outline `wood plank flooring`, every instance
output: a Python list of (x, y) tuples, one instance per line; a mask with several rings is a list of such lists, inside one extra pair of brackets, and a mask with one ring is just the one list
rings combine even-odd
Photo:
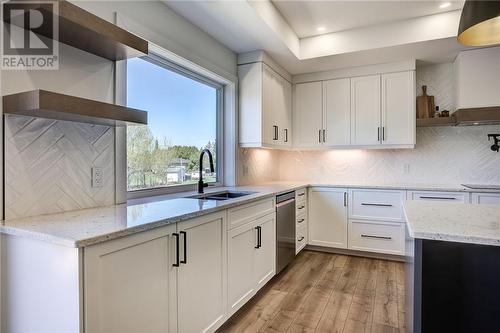
[(271, 281), (250, 301), (234, 315), (219, 329), (218, 333), (235, 332), (290, 332), (387, 333), (405, 333), (404, 312), (404, 264), (397, 262), (310, 251), (302, 251), (291, 265)]

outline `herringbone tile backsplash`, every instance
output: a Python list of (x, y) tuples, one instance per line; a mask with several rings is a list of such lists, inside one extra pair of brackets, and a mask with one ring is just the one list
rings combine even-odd
[[(22, 217), (101, 206), (113, 204), (115, 199), (114, 148), (114, 129), (110, 127), (63, 121), (59, 121), (19, 116), (7, 116), (5, 124), (5, 152), (6, 156), (5, 187), (6, 218)], [(104, 178), (103, 186), (99, 188), (91, 188), (91, 168), (94, 166), (103, 168)]]

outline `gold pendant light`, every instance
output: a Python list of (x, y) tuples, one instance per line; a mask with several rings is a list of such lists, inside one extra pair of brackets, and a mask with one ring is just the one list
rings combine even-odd
[(457, 40), (462, 44), (472, 46), (482, 46), (500, 44), (500, 1), (475, 1), (467, 0), (464, 5), (461, 16)]

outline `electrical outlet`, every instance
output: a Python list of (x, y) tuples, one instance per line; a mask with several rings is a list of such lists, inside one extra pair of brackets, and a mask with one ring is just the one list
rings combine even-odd
[(404, 174), (409, 174), (410, 172), (410, 164), (406, 163), (404, 165)]
[(91, 168), (92, 178), (92, 187), (95, 188), (99, 188), (103, 186), (103, 171), (102, 167), (93, 167)]

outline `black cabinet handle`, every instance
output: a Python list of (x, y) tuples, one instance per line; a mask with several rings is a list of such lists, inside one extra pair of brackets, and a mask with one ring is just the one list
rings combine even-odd
[(321, 134), (322, 132), (320, 128), (319, 133), (319, 143), (323, 142), (321, 140)]
[(366, 206), (374, 206), (387, 207), (391, 207), (394, 205), (390, 204), (385, 204), (369, 203), (361, 203), (361, 205)]
[(261, 228), (260, 226), (256, 226), (255, 229), (257, 232), (257, 245), (253, 248), (258, 249), (261, 247)]
[(258, 243), (259, 249), (262, 245), (262, 230), (261, 226), (258, 226)]
[(180, 261), (180, 263), (185, 264), (187, 264), (187, 233), (185, 231), (181, 231), (180, 234), (183, 235), (184, 242), (183, 245), (184, 256), (183, 260)]
[(378, 132), (377, 137), (377, 141), (380, 141), (380, 127), (377, 128), (377, 134)]
[(348, 206), (347, 205), (347, 192), (344, 192), (344, 207)]
[(382, 127), (382, 140), (385, 141), (385, 127), (386, 126)]
[(383, 236), (379, 236), (371, 235), (361, 234), (361, 237), (366, 238), (382, 239), (387, 240), (391, 240), (392, 238), (393, 237)]
[(321, 130), (323, 131), (323, 142), (326, 143), (326, 130), (325, 129)]
[(284, 142), (288, 142), (288, 129), (284, 129), (285, 134), (285, 138)]
[(305, 219), (303, 218), (299, 220), (296, 222), (301, 223), (305, 221)]
[(298, 196), (304, 196), (305, 194), (305, 192), (301, 193), (299, 193)]
[(451, 197), (441, 197), (425, 196), (419, 196), (419, 198), (424, 199), (428, 199), (445, 200), (457, 200), (457, 198)]
[(300, 210), (305, 208), (305, 206), (303, 205), (297, 208)]
[(299, 239), (298, 240), (299, 242), (303, 240), (304, 240), (305, 237), (303, 236)]
[(274, 134), (273, 140), (278, 140), (278, 126), (274, 125), (273, 124)]
[(176, 241), (176, 247), (175, 245), (176, 251), (176, 260), (174, 264), (173, 265), (174, 267), (178, 267), (180, 266), (179, 251), (179, 235), (180, 234), (176, 233), (171, 234), (175, 237)]

